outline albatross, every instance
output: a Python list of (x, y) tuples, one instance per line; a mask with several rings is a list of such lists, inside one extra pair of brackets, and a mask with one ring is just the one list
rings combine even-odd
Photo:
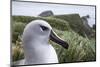
[(53, 31), (51, 26), (49, 25), (47, 21), (42, 20), (38, 19), (40, 20), (36, 20), (32, 21), (26, 25), (26, 26), (23, 33), (22, 37), (22, 41), (24, 52), (24, 56), (26, 57), (22, 60), (15, 62), (14, 66), (15, 65), (22, 65), (37, 64), (43, 64), (54, 63), (58, 63), (58, 58), (55, 50), (52, 45), (49, 44), (48, 41), (51, 40), (55, 42), (60, 45), (66, 49), (68, 49), (68, 43), (66, 42), (62, 39)]

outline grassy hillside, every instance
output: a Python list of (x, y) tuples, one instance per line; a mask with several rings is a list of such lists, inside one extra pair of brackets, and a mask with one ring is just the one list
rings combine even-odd
[[(63, 30), (67, 30), (71, 29), (75, 32), (84, 37), (89, 37), (90, 39), (92, 35), (92, 37), (95, 36), (91, 28), (91, 30), (86, 29), (84, 25), (83, 24), (82, 20), (80, 18), (79, 14), (70, 14), (68, 15), (58, 15), (46, 17), (37, 17), (23, 16), (13, 16), (12, 19), (13, 20), (17, 22), (28, 23), (32, 21), (33, 20), (38, 19), (42, 19), (48, 21), (48, 22), (52, 27), (56, 27), (58, 29)], [(67, 27), (69, 27), (70, 25), (70, 28)], [(67, 26), (66, 25), (67, 23)]]
[(42, 19), (46, 21), (48, 21), (48, 22), (53, 28), (53, 29), (58, 35), (69, 43), (69, 49), (67, 50), (61, 47), (62, 46), (55, 45), (57, 44), (51, 41), (49, 42), (53, 45), (57, 52), (59, 60), (60, 63), (80, 61), (92, 61), (96, 60), (96, 57), (95, 44), (96, 46), (95, 41), (95, 35), (94, 38), (88, 38), (88, 36), (90, 36), (85, 33), (86, 32), (81, 19), (80, 20), (80, 16), (77, 14), (70, 14), (68, 15), (59, 15), (55, 16), (43, 17), (37, 17), (21, 16), (12, 16), (12, 31), (13, 29), (12, 34), (12, 51), (13, 61), (16, 61), (21, 59), (24, 58), (23, 48), (21, 38), (23, 30), (27, 23), (28, 23), (33, 20), (38, 19)]

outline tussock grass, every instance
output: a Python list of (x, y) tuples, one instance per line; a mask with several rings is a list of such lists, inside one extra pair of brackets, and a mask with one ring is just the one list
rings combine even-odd
[(96, 54), (95, 49), (95, 44), (96, 46), (95, 41), (94, 39), (90, 40), (87, 38), (85, 38), (72, 31), (63, 31), (55, 30), (56, 33), (58, 33), (58, 35), (69, 43), (69, 47), (68, 50), (64, 49), (60, 46), (59, 46), (55, 43), (51, 42), (51, 45), (52, 43), (55, 48), (57, 52), (59, 58), (59, 62), (62, 63), (68, 62), (72, 62), (87, 61), (94, 61), (96, 58), (95, 52)]
[(18, 41), (16, 41), (16, 42), (12, 47), (12, 58), (13, 56), (12, 61), (16, 61), (20, 60), (24, 58), (24, 54), (23, 50), (22, 43)]
[[(22, 45), (21, 37), (24, 27), (25, 29), (26, 24), (33, 20), (38, 19), (42, 19), (46, 21), (48, 21), (48, 23), (52, 26), (54, 31), (63, 39), (67, 42), (68, 42), (69, 46), (69, 48), (67, 50), (63, 48), (55, 43), (51, 41), (48, 43), (52, 44), (52, 45), (55, 49), (57, 53), (58, 57), (60, 63), (71, 62), (87, 61), (95, 61), (96, 59), (96, 51), (95, 47), (96, 49), (95, 45), (96, 47), (95, 41), (96, 43), (95, 39), (95, 35), (93, 38), (88, 38), (88, 35), (83, 32), (85, 32), (82, 27), (83, 27), (82, 25), (82, 21), (80, 19), (79, 15), (75, 14), (73, 16), (73, 14), (71, 15), (62, 15), (58, 16), (42, 17), (34, 17), (18, 16), (13, 16), (12, 19), (13, 20), (12, 25), (12, 55), (13, 61), (16, 61), (24, 58), (23, 46)], [(85, 35), (85, 37), (82, 36)]]

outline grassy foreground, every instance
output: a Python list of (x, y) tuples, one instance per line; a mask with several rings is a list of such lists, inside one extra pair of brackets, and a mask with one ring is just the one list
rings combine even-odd
[(52, 44), (56, 50), (58, 56), (59, 62), (59, 63), (72, 62), (87, 61), (95, 61), (96, 59), (96, 49), (95, 45), (96, 47), (95, 41), (96, 43), (95, 38), (95, 36), (90, 38), (91, 33), (90, 35), (86, 34), (86, 32), (81, 19), (80, 20), (80, 16), (77, 14), (71, 14), (69, 15), (61, 15), (57, 16), (43, 17), (35, 17), (19, 16), (12, 16), (12, 31), (13, 29), (12, 34), (12, 55), (13, 61), (16, 61), (24, 58), (23, 48), (21, 40), (21, 38), (23, 30), (27, 23), (28, 23), (33, 20), (38, 19), (42, 19), (46, 21), (48, 21), (48, 23), (52, 26), (54, 31), (62, 38), (67, 42), (69, 43), (69, 47), (68, 50), (65, 49), (60, 46), (59, 46), (55, 43), (51, 41), (50, 40), (50, 44)]

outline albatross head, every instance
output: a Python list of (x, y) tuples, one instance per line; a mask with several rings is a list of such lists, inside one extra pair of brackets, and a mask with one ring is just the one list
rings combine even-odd
[(56, 53), (54, 49), (51, 45), (48, 44), (49, 39), (59, 44), (63, 47), (67, 49), (68, 47), (68, 46), (67, 42), (66, 42), (59, 37), (57, 35), (52, 29), (52, 28), (46, 21), (42, 20), (35, 20), (33, 21), (26, 25), (26, 26), (23, 33), (22, 40), (24, 50), (25, 60), (25, 64), (35, 64), (50, 63), (57, 63), (58, 61)]
[(46, 21), (42, 20), (35, 20), (33, 21), (28, 24), (27, 25), (24, 30), (23, 35), (22, 39), (23, 37), (23, 43), (27, 45), (25, 46), (29, 47), (30, 46), (26, 44), (28, 44), (33, 42), (36, 43), (34, 42), (41, 43), (43, 46), (43, 44), (48, 43), (48, 41), (49, 39), (57, 43), (63, 47), (67, 49), (68, 47), (68, 43), (63, 40), (59, 37), (57, 35), (52, 29), (52, 28)]

